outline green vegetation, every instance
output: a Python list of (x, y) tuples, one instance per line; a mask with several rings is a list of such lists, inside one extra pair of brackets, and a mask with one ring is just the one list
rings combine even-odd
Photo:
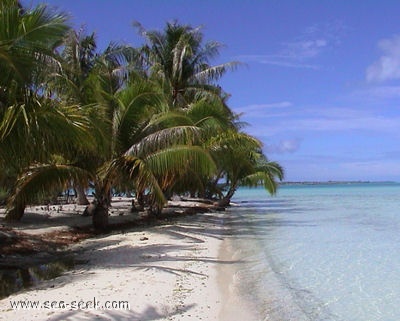
[(94, 226), (99, 229), (107, 228), (112, 189), (135, 193), (139, 207), (147, 206), (152, 214), (158, 214), (171, 195), (187, 193), (193, 196), (219, 199), (226, 206), (239, 185), (255, 186), (262, 185), (272, 194), (276, 193), (277, 181), (283, 179), (283, 170), (277, 163), (269, 161), (262, 151), (261, 142), (242, 131), (238, 116), (227, 105), (227, 95), (218, 84), (219, 77), (240, 65), (237, 61), (215, 66), (210, 63), (218, 54), (221, 46), (218, 42), (203, 43), (203, 36), (200, 29), (174, 22), (168, 23), (163, 31), (147, 31), (138, 23), (134, 24), (144, 39), (144, 44), (139, 49), (112, 43), (102, 52), (98, 51), (94, 35), (70, 29), (67, 18), (43, 5), (32, 9), (22, 8), (17, 0), (3, 0), (0, 5), (0, 167), (0, 183), (1, 199), (7, 203), (7, 220), (20, 220), (27, 205), (43, 201), (72, 186), (79, 192), (79, 203), (87, 202), (82, 191), (91, 185), (95, 188)]

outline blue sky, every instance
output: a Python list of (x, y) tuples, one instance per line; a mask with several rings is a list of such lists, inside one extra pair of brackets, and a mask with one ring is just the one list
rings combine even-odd
[(216, 40), (226, 45), (216, 63), (238, 60), (246, 64), (237, 70), (226, 75), (221, 82), (224, 89), (232, 95), (228, 103), (232, 109), (243, 114), (242, 119), (250, 124), (246, 131), (258, 137), (264, 144), (264, 150), (270, 159), (278, 161), (285, 167), (287, 180), (391, 180), (400, 181), (400, 47), (400, 1), (390, 0), (341, 0), (335, 1), (313, 0), (267, 0), (263, 1), (215, 0), (56, 0), (41, 1), (23, 0), (28, 6), (43, 2), (59, 8), (73, 16), (72, 23), (77, 27), (85, 25), (88, 32), (96, 31), (98, 43), (103, 47), (111, 40), (137, 46), (143, 43), (132, 26), (132, 21), (138, 21), (147, 29), (162, 29), (166, 21), (176, 20), (196, 26), (202, 25), (206, 40)]

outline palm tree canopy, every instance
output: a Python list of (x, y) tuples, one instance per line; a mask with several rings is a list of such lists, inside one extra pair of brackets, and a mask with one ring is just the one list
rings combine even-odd
[(182, 25), (175, 21), (166, 24), (165, 28), (162, 32), (158, 31), (147, 31), (137, 22), (133, 25), (138, 28), (140, 33), (146, 40), (147, 44), (142, 47), (143, 56), (152, 76), (164, 81), (164, 85), (170, 92), (174, 104), (178, 104), (179, 100), (184, 101), (185, 94), (198, 92), (201, 87), (204, 90), (220, 92), (220, 88), (215, 87), (216, 82), (227, 70), (236, 68), (239, 62), (231, 62), (215, 66), (210, 65), (210, 61), (217, 56), (222, 45), (220, 43), (213, 41), (208, 42), (203, 45), (203, 35), (200, 27), (194, 28), (188, 25)]
[(230, 130), (212, 138), (208, 141), (207, 145), (219, 168), (218, 172), (225, 177), (229, 189), (228, 194), (230, 198), (238, 186), (242, 185), (251, 187), (262, 186), (271, 194), (275, 194), (277, 189), (277, 179), (282, 180), (284, 176), (283, 168), (277, 162), (270, 162), (262, 152), (262, 143), (255, 138), (245, 133), (233, 130)]
[(130, 177), (135, 183), (137, 190), (149, 190), (154, 203), (160, 206), (166, 201), (162, 191), (171, 187), (178, 178), (190, 168), (194, 169), (206, 175), (211, 175), (216, 166), (207, 151), (200, 147), (201, 129), (193, 124), (192, 120), (183, 114), (169, 111), (156, 83), (142, 79), (134, 77), (126, 88), (116, 93), (114, 109), (110, 119), (111, 128), (112, 146), (109, 160), (103, 167), (101, 176), (106, 178), (103, 182), (112, 180), (114, 185), (119, 182), (121, 177)]
[(66, 24), (67, 18), (64, 14), (58, 13), (49, 9), (43, 5), (38, 6), (30, 10), (23, 10), (17, 0), (5, 0), (0, 3), (0, 68), (2, 72), (0, 76), (0, 87), (3, 91), (15, 82), (21, 85), (31, 85), (35, 84), (34, 79), (38, 77), (42, 68), (47, 70), (46, 66), (56, 63), (53, 58), (55, 48), (60, 45), (61, 40), (70, 27)]

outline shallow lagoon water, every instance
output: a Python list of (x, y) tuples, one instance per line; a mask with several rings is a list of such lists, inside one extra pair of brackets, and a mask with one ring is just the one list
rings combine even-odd
[(275, 197), (270, 197), (261, 189), (240, 189), (233, 201), (241, 206), (230, 209), (235, 218), (231, 223), (236, 235), (234, 247), (237, 251), (236, 255), (247, 261), (237, 274), (243, 295), (256, 304), (259, 320), (297, 320), (395, 321), (400, 319), (400, 184), (390, 183), (367, 183), (369, 184), (308, 185), (283, 186)]

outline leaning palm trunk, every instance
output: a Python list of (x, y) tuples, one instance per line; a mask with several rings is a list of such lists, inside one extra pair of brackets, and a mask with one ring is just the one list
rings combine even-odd
[(41, 201), (47, 200), (49, 195), (49, 191), (59, 190), (63, 190), (68, 187), (71, 180), (73, 180), (81, 183), (90, 179), (90, 173), (80, 168), (68, 165), (60, 164), (36, 164), (31, 167), (23, 174), (18, 178), (15, 189), (8, 200), (7, 205), (6, 220), (13, 221), (22, 219), (26, 205), (32, 204), (36, 204)]
[(217, 202), (219, 207), (220, 206), (225, 207), (230, 205), (231, 199), (234, 195), (236, 191), (237, 187), (235, 186), (231, 186), (226, 195), (221, 199)]
[(89, 202), (85, 193), (85, 190), (83, 186), (81, 185), (77, 185), (75, 188), (77, 196), (76, 203), (78, 205), (88, 205), (89, 203)]
[(7, 211), (5, 218), (5, 220), (10, 222), (19, 221), (21, 220), (24, 214), (25, 208), (25, 204), (19, 203), (18, 203)]

